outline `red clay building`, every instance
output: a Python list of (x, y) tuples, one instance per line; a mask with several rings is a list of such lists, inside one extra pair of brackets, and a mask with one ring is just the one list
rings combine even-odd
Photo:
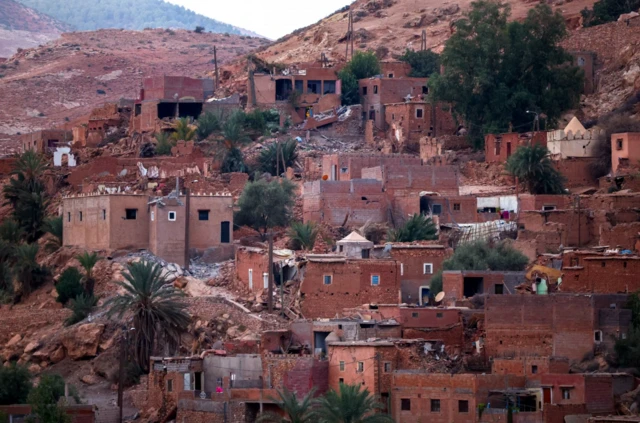
[(423, 101), (413, 101), (409, 102), (384, 104), (385, 116), (385, 128), (389, 131), (388, 136), (398, 151), (410, 150), (419, 151), (419, 140), (424, 137), (434, 137), (444, 135), (455, 135), (457, 128), (450, 108), (441, 104), (433, 104)]
[(616, 174), (619, 168), (620, 169), (629, 167), (636, 168), (640, 166), (640, 133), (620, 133), (611, 135), (612, 163), (612, 174)]
[(31, 133), (20, 135), (20, 141), (24, 151), (32, 150), (38, 153), (47, 153), (52, 152), (56, 148), (58, 144), (65, 144), (74, 140), (72, 132), (63, 130), (42, 130)]
[(367, 168), (371, 168), (384, 165), (389, 166), (393, 165), (397, 168), (409, 166), (418, 166), (422, 165), (421, 159), (412, 155), (406, 154), (369, 154), (348, 153), (344, 154), (335, 154), (323, 155), (322, 160), (322, 165), (323, 175), (330, 181), (343, 181), (363, 178), (362, 173), (362, 169)]
[(542, 132), (522, 133), (507, 133), (498, 135), (496, 134), (489, 134), (485, 136), (485, 162), (505, 163), (510, 156), (515, 153), (518, 147), (526, 145), (538, 144), (546, 147), (547, 143), (547, 132)]
[(515, 294), (515, 287), (524, 282), (525, 278), (525, 272), (493, 271), (444, 271), (442, 276), (443, 286), (443, 290), (445, 293), (445, 302), (453, 304), (457, 300), (464, 298), (470, 298), (477, 294), (487, 294), (508, 295)]
[(631, 293), (640, 290), (640, 259), (637, 255), (600, 253), (576, 251), (563, 254), (563, 262), (562, 271), (565, 275), (559, 288), (562, 292), (608, 294), (625, 293)]
[(399, 303), (401, 287), (400, 278), (400, 264), (394, 260), (381, 260), (369, 259), (351, 260), (339, 255), (308, 255), (304, 276), (300, 291), (302, 296), (301, 309), (303, 315), (307, 318), (333, 317), (341, 313), (343, 309), (356, 307), (368, 303), (395, 304)]
[(414, 99), (420, 101), (428, 94), (427, 78), (386, 78), (377, 76), (359, 81), (361, 103), (363, 104), (363, 120), (373, 120), (375, 129), (386, 131), (385, 112), (386, 105), (403, 102), (408, 98)]

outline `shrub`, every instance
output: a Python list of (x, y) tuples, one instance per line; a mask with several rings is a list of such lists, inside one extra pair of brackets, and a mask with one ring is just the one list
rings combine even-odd
[(205, 30), (205, 28), (201, 26), (196, 26), (195, 30), (193, 31), (196, 33), (200, 34), (204, 32)]
[(26, 367), (12, 363), (7, 366), (0, 366), (0, 405), (24, 404), (26, 401), (32, 386), (31, 375)]
[(0, 239), (12, 244), (18, 244), (24, 233), (17, 222), (11, 219), (5, 219), (0, 226)]
[(290, 239), (292, 249), (297, 250), (313, 250), (319, 230), (319, 229), (314, 222), (309, 222), (305, 223), (299, 222), (293, 222), (288, 230), (288, 235)]
[[(282, 143), (274, 143), (262, 150), (258, 159), (261, 171), (276, 176), (278, 164), (279, 162), (279, 171), (284, 172), (287, 167), (293, 167), (298, 156), (297, 149), (297, 143), (294, 139), (290, 139)], [(282, 161), (284, 157), (284, 165)]]
[(155, 136), (157, 143), (155, 147), (155, 154), (160, 156), (165, 155), (172, 155), (171, 149), (176, 145), (175, 141), (171, 139), (169, 135), (165, 132), (159, 132)]
[(196, 132), (198, 140), (203, 140), (209, 137), (212, 133), (221, 129), (221, 123), (220, 116), (216, 114), (209, 112), (204, 112), (197, 120), (197, 128)]
[(363, 52), (359, 51), (354, 53), (352, 60), (337, 74), (342, 83), (342, 104), (349, 105), (359, 103), (359, 89), (358, 80), (371, 77), (381, 73), (381, 69), (379, 61), (374, 52)]
[(63, 271), (56, 285), (56, 290), (58, 294), (57, 301), (63, 304), (67, 304), (68, 301), (84, 293), (84, 289), (81, 283), (82, 275), (76, 267), (69, 267)]
[(388, 234), (388, 240), (392, 242), (410, 242), (422, 240), (433, 240), (437, 239), (437, 228), (432, 219), (420, 214), (414, 214), (401, 228), (394, 230), (390, 230)]
[(69, 326), (80, 322), (87, 318), (97, 304), (98, 300), (95, 296), (89, 296), (85, 294), (81, 294), (72, 299), (68, 307), (72, 311), (72, 315), (65, 321), (65, 325)]

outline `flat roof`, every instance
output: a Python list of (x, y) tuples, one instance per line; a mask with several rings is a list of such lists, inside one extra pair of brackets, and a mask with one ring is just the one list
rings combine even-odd
[[(392, 249), (443, 249), (448, 248), (443, 245), (435, 244), (411, 244), (393, 243), (389, 243), (392, 247)], [(387, 244), (374, 245), (374, 249), (378, 249), (385, 248)]]

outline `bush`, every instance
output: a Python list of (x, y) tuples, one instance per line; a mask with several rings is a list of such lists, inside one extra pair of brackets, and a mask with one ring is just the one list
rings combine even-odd
[(205, 112), (199, 116), (196, 122), (197, 126), (196, 134), (199, 140), (204, 140), (209, 137), (212, 133), (221, 129), (221, 123), (220, 116), (216, 114), (209, 112)]
[(171, 139), (169, 135), (165, 132), (159, 132), (155, 136), (157, 143), (155, 147), (155, 154), (160, 156), (164, 155), (166, 156), (172, 154), (172, 148), (176, 145), (175, 141)]
[(422, 77), (427, 78), (435, 73), (439, 73), (439, 55), (429, 50), (414, 51), (407, 49), (403, 55), (399, 58), (399, 60), (407, 63), (411, 66), (411, 70), (409, 76), (414, 77)]
[(68, 308), (72, 311), (72, 315), (65, 321), (65, 325), (69, 326), (80, 322), (87, 318), (97, 304), (98, 300), (95, 296), (89, 296), (85, 294), (81, 294), (72, 299)]
[(18, 223), (14, 220), (10, 219), (5, 219), (0, 226), (0, 239), (12, 244), (18, 244), (23, 236), (24, 234)]
[(355, 104), (359, 102), (359, 89), (358, 80), (367, 78), (381, 74), (381, 69), (379, 61), (374, 52), (363, 52), (359, 51), (354, 53), (352, 60), (338, 73), (338, 77), (342, 80), (342, 103), (346, 105)]
[(410, 242), (422, 240), (433, 240), (437, 239), (437, 228), (432, 219), (420, 214), (414, 214), (402, 227), (396, 230), (390, 230), (388, 234), (388, 240), (391, 242)]
[(221, 173), (226, 173), (237, 172), (246, 173), (248, 170), (248, 168), (244, 162), (244, 158), (242, 152), (237, 148), (233, 148), (226, 151), (221, 167)]
[(205, 28), (201, 26), (196, 26), (195, 30), (194, 31), (194, 32), (199, 34), (204, 32), (205, 30)]
[(26, 367), (12, 363), (7, 366), (0, 366), (0, 405), (5, 405), (22, 404), (26, 403), (28, 396), (32, 386), (31, 375)]
[(81, 283), (82, 275), (80, 271), (75, 267), (69, 267), (63, 271), (55, 287), (58, 294), (57, 301), (64, 305), (70, 300), (75, 298), (84, 293), (84, 289)]
[(234, 214), (234, 223), (240, 226), (245, 225), (250, 227), (260, 233), (263, 239), (266, 239), (267, 230), (277, 226), (284, 226), (288, 224), (291, 218), (292, 210), (294, 205), (295, 185), (287, 180), (272, 180), (270, 183), (263, 179), (256, 181), (247, 183), (238, 201), (239, 211)]
[[(298, 156), (297, 149), (297, 143), (295, 139), (290, 139), (282, 143), (273, 143), (266, 148), (262, 150), (258, 159), (261, 171), (276, 176), (278, 162), (279, 164), (279, 171), (284, 172), (287, 167), (293, 167)], [(282, 160), (284, 157), (284, 165)]]
[(299, 222), (293, 222), (288, 230), (288, 235), (290, 238), (290, 244), (292, 249), (297, 250), (313, 250), (319, 230), (319, 229), (314, 222), (309, 222), (305, 223)]

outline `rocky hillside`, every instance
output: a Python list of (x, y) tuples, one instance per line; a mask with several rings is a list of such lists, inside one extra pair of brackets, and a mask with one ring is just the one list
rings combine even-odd
[(27, 48), (42, 44), (58, 37), (60, 33), (70, 30), (71, 26), (21, 4), (13, 0), (0, 0), (0, 57), (8, 57), (15, 53), (18, 48)]
[(213, 45), (217, 46), (218, 63), (224, 63), (237, 56), (244, 54), (267, 43), (264, 39), (241, 36), (204, 33), (200, 34), (182, 30), (171, 31), (158, 29), (142, 31), (106, 30), (62, 34), (61, 38), (43, 46), (22, 51), (0, 65), (0, 96), (3, 100), (3, 106), (0, 110), (0, 155), (15, 146), (19, 134), (64, 124), (87, 114), (94, 108), (123, 97), (136, 99), (143, 77), (161, 74), (200, 77), (213, 68)]

